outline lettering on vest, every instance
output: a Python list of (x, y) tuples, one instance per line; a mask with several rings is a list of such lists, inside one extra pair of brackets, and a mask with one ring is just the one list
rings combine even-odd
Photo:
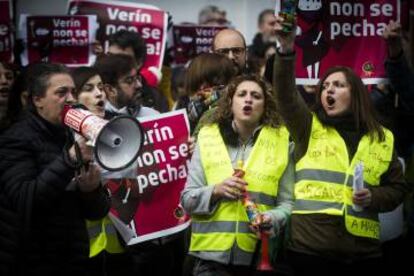
[(316, 130), (312, 132), (312, 139), (326, 139), (327, 137), (327, 135), (325, 131), (320, 131)]
[(318, 150), (314, 150), (310, 151), (309, 156), (312, 158), (317, 159), (320, 157), (330, 158), (336, 156), (338, 152), (338, 151), (335, 147), (325, 146), (323, 150), (324, 151)]
[(258, 140), (255, 145), (256, 147), (260, 147), (265, 148), (270, 151), (275, 150), (277, 146), (277, 142), (273, 141), (265, 140), (260, 139), (262, 140)]
[(342, 202), (343, 200), (343, 188), (339, 186), (336, 190), (334, 187), (326, 185), (321, 185), (309, 183), (309, 184), (303, 186), (296, 190), (296, 193), (306, 195), (306, 198), (310, 199), (319, 200), (330, 199), (335, 201), (336, 202)]
[(209, 163), (205, 165), (204, 169), (207, 170), (209, 170), (213, 168), (213, 169), (217, 167), (226, 166), (227, 164), (226, 160), (218, 160), (215, 162)]
[(363, 220), (355, 218), (352, 218), (351, 228), (357, 232), (369, 232), (373, 234), (373, 236), (377, 237), (379, 234), (378, 229), (379, 231), (378, 223), (370, 220)]
[(255, 177), (258, 181), (268, 183), (275, 183), (279, 180), (278, 179), (275, 175), (271, 175), (263, 173), (259, 171), (255, 171), (247, 168), (246, 173), (247, 174)]
[[(364, 174), (368, 176), (370, 176), (370, 178), (372, 178), (376, 179), (380, 178), (381, 173), (377, 170), (377, 168), (372, 166), (366, 165), (364, 168)], [(367, 178), (366, 176), (365, 178)]]

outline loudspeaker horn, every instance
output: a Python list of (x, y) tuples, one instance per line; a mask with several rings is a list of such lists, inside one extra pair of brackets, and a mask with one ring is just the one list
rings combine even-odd
[(136, 160), (144, 141), (144, 135), (142, 127), (136, 118), (126, 115), (122, 115), (115, 117), (109, 121), (101, 118), (95, 115), (89, 111), (82, 108), (66, 105), (62, 113), (62, 119), (64, 124), (74, 130), (85, 138), (90, 141), (94, 148), (94, 157), (98, 164), (103, 168), (110, 171), (117, 171), (128, 167)]

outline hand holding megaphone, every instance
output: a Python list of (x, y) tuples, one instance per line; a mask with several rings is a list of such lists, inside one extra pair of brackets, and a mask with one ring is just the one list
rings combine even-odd
[(91, 192), (97, 189), (101, 184), (101, 171), (99, 167), (95, 164), (91, 162), (88, 166), (88, 168), (84, 167), (83, 166), (80, 170), (80, 174), (78, 176), (78, 186), (81, 192)]
[[(88, 111), (81, 108), (74, 107), (66, 105), (62, 113), (62, 120), (64, 124), (72, 129), (85, 138), (88, 142), (93, 145), (93, 152), (94, 160), (103, 168), (110, 171), (121, 170), (130, 166), (136, 160), (144, 140), (144, 136), (142, 128), (139, 122), (133, 116), (121, 115), (116, 117), (109, 121), (103, 119)], [(87, 156), (82, 158), (86, 161)], [(85, 147), (85, 153), (88, 153)]]
[[(84, 163), (88, 163), (93, 160), (93, 149), (86, 139), (82, 136), (81, 135), (77, 135), (76, 141), (77, 145), (74, 144), (69, 150), (69, 156), (71, 160), (75, 163), (79, 163), (80, 162)], [(77, 152), (76, 147), (78, 147), (80, 156), (78, 156)], [(82, 160), (78, 160), (78, 158), (82, 158)]]

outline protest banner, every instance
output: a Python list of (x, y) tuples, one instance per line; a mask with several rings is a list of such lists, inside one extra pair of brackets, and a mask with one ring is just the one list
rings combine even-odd
[(21, 15), (20, 19), (19, 28), (20, 38), (24, 41), (26, 46), (21, 55), (22, 64), (25, 65), (39, 61), (55, 63), (62, 63), (68, 66), (89, 66), (93, 64), (95, 60), (95, 56), (93, 55), (91, 43), (95, 40), (97, 25), (96, 16), (92, 15), (88, 16), (37, 16)]
[(211, 26), (189, 25), (174, 25), (173, 29), (174, 49), (174, 58), (175, 64), (179, 65), (186, 64), (190, 60), (202, 53), (210, 52), (212, 48), (213, 39), (215, 34), (226, 27), (220, 26)]
[[(326, 0), (316, 1), (298, 0), (296, 9), (298, 25), (296, 43), (296, 84), (316, 84), (319, 78), (330, 67), (339, 65), (351, 67), (363, 80), (365, 84), (375, 84), (383, 81), (386, 76), (383, 64), (387, 54), (387, 47), (382, 35), (384, 29), (390, 20), (400, 20), (400, 0), (373, 0), (338, 1)], [(275, 8), (280, 8), (284, 0), (278, 0)], [(280, 11), (276, 9), (276, 14)]]
[(97, 35), (97, 40), (103, 45), (105, 53), (110, 45), (108, 39), (110, 35), (115, 33), (120, 30), (128, 30), (138, 32), (146, 42), (147, 50), (147, 56), (143, 68), (155, 67), (161, 69), (163, 60), (167, 35), (166, 35), (168, 16), (165, 12), (154, 6), (145, 4), (129, 2), (98, 0), (70, 0), (68, 4), (68, 10), (69, 14), (93, 14), (97, 15), (99, 25), (99, 29)]
[(188, 148), (189, 126), (186, 111), (180, 110), (153, 116), (145, 117), (139, 120), (146, 134), (146, 140), (134, 166), (124, 171), (103, 173), (105, 185), (111, 195), (112, 207), (110, 211), (110, 217), (126, 243), (130, 245), (165, 236), (184, 230), (191, 223), (180, 204), (180, 194), (185, 184), (187, 177), (189, 157)]
[(13, 17), (12, 4), (12, 0), (0, 0), (0, 61), (4, 62), (9, 63), (13, 62), (14, 58), (13, 53), (14, 38), (12, 28)]

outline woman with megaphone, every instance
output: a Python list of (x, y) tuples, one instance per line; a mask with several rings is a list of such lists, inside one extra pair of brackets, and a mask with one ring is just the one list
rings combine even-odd
[(230, 82), (224, 95), (220, 98), (217, 109), (210, 122), (202, 128), (199, 134), (196, 149), (192, 157), (186, 185), (181, 198), (182, 206), (192, 217), (192, 226), (190, 254), (196, 257), (194, 275), (252, 275), (256, 269), (254, 256), (260, 232), (272, 233), (278, 235), (283, 229), (290, 214), (293, 202), (293, 168), (290, 156), (291, 149), (289, 141), (289, 134), (283, 125), (277, 112), (270, 85), (260, 78), (252, 75), (244, 75), (235, 78)]
[[(14, 233), (17, 241), (10, 241), (9, 246), (17, 248), (18, 256), (2, 256), (0, 260), (0, 275), (89, 275), (85, 268), (88, 258), (88, 235), (84, 219), (100, 219), (109, 212), (109, 198), (102, 187), (98, 168), (90, 165), (88, 171), (78, 166), (80, 162), (77, 152), (81, 154), (84, 162), (89, 162), (92, 158), (92, 148), (87, 145), (84, 138), (79, 139), (77, 149), (67, 133), (67, 129), (62, 125), (61, 114), (65, 105), (73, 103), (74, 82), (68, 70), (64, 65), (38, 63), (31, 66), (28, 88), (29, 100), (28, 107), (19, 114), (19, 118), (0, 137), (0, 186), (2, 205), (17, 214), (16, 220), (21, 225)], [(3, 269), (4, 260), (15, 258), (10, 268)], [(2, 225), (2, 230), (10, 227)]]

